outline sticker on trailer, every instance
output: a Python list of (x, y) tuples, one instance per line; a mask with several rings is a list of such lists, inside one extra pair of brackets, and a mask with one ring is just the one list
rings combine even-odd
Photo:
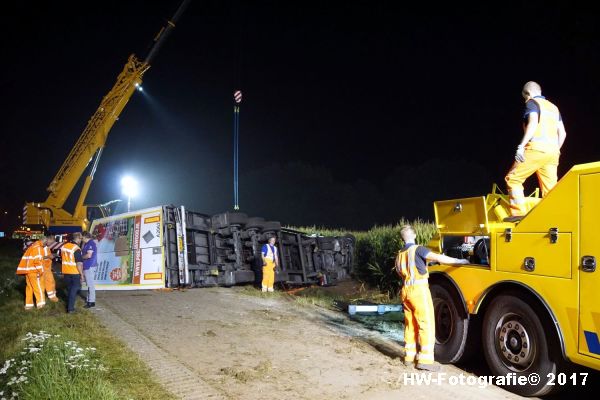
[(97, 265), (95, 276), (97, 290), (124, 290), (161, 288), (165, 286), (164, 254), (163, 239), (162, 235), (163, 227), (162, 222), (163, 212), (162, 207), (141, 210), (100, 219), (94, 221), (90, 229), (96, 239), (98, 252), (97, 257)]

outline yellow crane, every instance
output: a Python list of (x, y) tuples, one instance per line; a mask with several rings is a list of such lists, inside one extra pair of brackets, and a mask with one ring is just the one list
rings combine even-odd
[[(141, 88), (143, 74), (150, 68), (150, 63), (164, 41), (187, 6), (190, 0), (184, 0), (179, 7), (174, 15), (161, 29), (155, 37), (153, 44), (145, 59), (140, 61), (135, 54), (130, 55), (122, 71), (118, 76), (115, 84), (103, 99), (82, 133), (48, 187), (49, 194), (45, 202), (26, 202), (23, 211), (23, 224), (28, 225), (43, 225), (49, 232), (64, 233), (84, 230), (88, 228), (90, 222), (88, 218), (88, 207), (99, 207), (101, 215), (105, 216), (107, 204), (93, 206), (83, 205), (90, 187), (109, 133), (112, 127), (136, 89)], [(73, 213), (69, 212), (63, 208), (65, 203), (72, 193), (77, 183), (88, 168), (93, 163), (84, 182)]]

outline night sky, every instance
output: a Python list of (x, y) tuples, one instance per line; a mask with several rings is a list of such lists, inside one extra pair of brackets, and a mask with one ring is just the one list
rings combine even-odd
[[(568, 134), (559, 169), (560, 177), (575, 164), (600, 161), (600, 137), (597, 133), (600, 110), (600, 30), (598, 10), (552, 5), (548, 2), (495, 3), (488, 8), (410, 9), (395, 1), (287, 1), (253, 2), (193, 0), (144, 77), (144, 94), (136, 92), (110, 133), (87, 203), (93, 204), (121, 197), (119, 181), (126, 173), (139, 179), (142, 193), (132, 201), (134, 209), (162, 204), (182, 204), (196, 211), (210, 214), (232, 209), (233, 90), (243, 90), (240, 132), (240, 211), (295, 225), (315, 225), (364, 229), (376, 224), (395, 223), (400, 217), (432, 219), (432, 201), (487, 194), (494, 182), (502, 183), (522, 134), (522, 85), (529, 80), (539, 81), (547, 98), (559, 106)], [(44, 191), (132, 52), (143, 58), (154, 35), (180, 4), (179, 0), (150, 3), (145, 1), (91, 2), (86, 6), (56, 3), (13, 2), (4, 9), (0, 85), (2, 96), (1, 120), (0, 203), (2, 229), (16, 222), (24, 201), (45, 201)]]

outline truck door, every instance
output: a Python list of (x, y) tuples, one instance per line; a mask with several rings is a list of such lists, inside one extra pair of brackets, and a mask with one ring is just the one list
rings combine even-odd
[(579, 353), (600, 359), (600, 270), (596, 267), (600, 254), (600, 173), (580, 176), (580, 241), (579, 266), (580, 282)]

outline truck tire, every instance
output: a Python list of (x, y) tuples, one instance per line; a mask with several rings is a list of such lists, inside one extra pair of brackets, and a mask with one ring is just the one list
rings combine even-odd
[(263, 229), (264, 227), (265, 222), (264, 218), (258, 217), (251, 217), (253, 218), (248, 218), (246, 224), (246, 229)]
[(444, 364), (449, 363), (455, 363), (462, 360), (467, 346), (467, 341), (469, 321), (468, 316), (465, 311), (458, 294), (447, 285), (440, 282), (431, 284), (430, 289), (434, 308), (436, 341), (434, 353), (436, 361)]
[[(536, 310), (525, 301), (514, 295), (500, 295), (492, 301), (485, 314), (482, 329), (484, 356), (493, 375), (500, 376), (508, 376), (509, 372), (517, 375), (513, 385), (502, 386), (505, 389), (523, 396), (541, 396), (546, 395), (553, 391), (557, 386), (546, 385), (550, 379), (548, 375), (557, 373), (558, 365), (551, 357), (545, 330)], [(536, 373), (540, 380), (537, 384), (533, 384), (527, 379)], [(525, 377), (526, 385), (520, 385), (516, 382), (521, 376)]]
[(268, 221), (264, 223), (263, 228), (263, 232), (269, 232), (280, 231), (281, 229), (281, 223), (277, 221)]

